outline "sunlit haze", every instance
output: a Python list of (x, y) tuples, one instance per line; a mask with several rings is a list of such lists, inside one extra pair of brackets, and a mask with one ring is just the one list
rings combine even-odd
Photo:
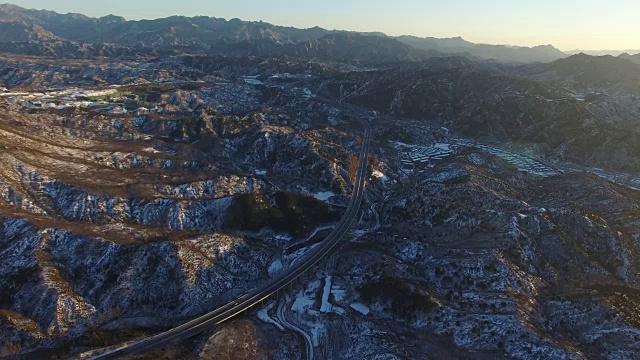
[(380, 31), (390, 35), (408, 35), (442, 37), (460, 36), (475, 43), (507, 44), (527, 46), (551, 44), (563, 50), (584, 49), (594, 50), (613, 49), (640, 49), (640, 20), (640, 2), (636, 0), (615, 0), (609, 1), (569, 0), (510, 1), (504, 0), (481, 1), (461, 0), (437, 1), (430, 0), (362, 1), (328, 0), (314, 2), (293, 0), (251, 1), (171, 0), (103, 1), (67, 0), (61, 1), (39, 0), (15, 0), (11, 2), (22, 7), (52, 10), (65, 13), (76, 12), (91, 16), (101, 16), (113, 13), (131, 19), (149, 19), (177, 15), (194, 16), (201, 15), (248, 20), (261, 20), (279, 25), (302, 27), (320, 26), (325, 28), (364, 31)]

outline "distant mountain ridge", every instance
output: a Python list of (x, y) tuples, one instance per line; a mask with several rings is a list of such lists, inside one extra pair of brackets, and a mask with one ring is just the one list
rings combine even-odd
[(133, 45), (152, 46), (160, 44), (167, 45), (186, 45), (198, 42), (203, 43), (218, 41), (269, 40), (280, 44), (295, 43), (314, 40), (332, 32), (318, 27), (306, 29), (278, 26), (262, 22), (248, 22), (237, 19), (226, 20), (220, 18), (200, 16), (191, 18), (180, 16), (174, 16), (152, 20), (127, 20), (119, 16), (111, 15), (99, 18), (93, 18), (78, 14), (60, 14), (55, 12), (43, 10), (30, 10), (13, 5), (5, 4), (0, 6), (0, 19), (22, 20), (40, 26), (58, 36), (71, 41), (93, 43), (117, 43), (123, 45)]
[(92, 51), (75, 54), (69, 49), (90, 47), (105, 44), (114, 44), (110, 48), (129, 47), (129, 51), (107, 52), (117, 54), (135, 54), (138, 48), (143, 53), (149, 53), (150, 48), (163, 52), (170, 51), (191, 51), (244, 56), (290, 56), (372, 62), (418, 61), (435, 56), (460, 56), (505, 62), (550, 62), (567, 57), (565, 53), (550, 45), (531, 47), (477, 44), (465, 40), (460, 37), (442, 39), (429, 37), (425, 38), (410, 36), (390, 37), (380, 32), (362, 33), (325, 29), (318, 27), (303, 29), (274, 25), (260, 21), (256, 22), (201, 16), (194, 17), (174, 16), (152, 20), (128, 20), (120, 16), (112, 15), (96, 18), (74, 13), (60, 14), (53, 11), (26, 9), (12, 4), (0, 4), (0, 51), (63, 57), (76, 57), (89, 56)]
[[(358, 33), (323, 29), (319, 27), (304, 29), (279, 26), (261, 22), (248, 22), (237, 19), (228, 20), (203, 16), (191, 18), (180, 16), (151, 20), (129, 21), (114, 14), (96, 19), (79, 14), (61, 14), (44, 10), (29, 10), (13, 5), (0, 5), (0, 20), (8, 30), (1, 32), (9, 36), (0, 37), (0, 50), (13, 53), (71, 58), (84, 58), (100, 54), (122, 56), (148, 55), (151, 48), (155, 52), (179, 51), (209, 53), (236, 56), (285, 56), (374, 63), (389, 62), (419, 61), (432, 56), (442, 56), (439, 52), (419, 50), (381, 33)], [(111, 43), (107, 52), (97, 46)], [(10, 30), (17, 26), (18, 30)]]
[(429, 37), (423, 38), (412, 36), (399, 36), (397, 39), (418, 49), (429, 50), (433, 50), (445, 53), (468, 53), (474, 56), (485, 59), (493, 59), (505, 62), (551, 62), (568, 56), (567, 55), (551, 45), (544, 45), (533, 47), (523, 47), (499, 45), (476, 44), (465, 40), (460, 37), (448, 38), (437, 38)]
[(640, 53), (633, 55), (628, 54), (630, 53), (624, 53), (620, 55), (617, 57), (624, 59), (625, 59), (640, 65)]
[(317, 39), (293, 44), (278, 44), (268, 40), (244, 40), (237, 42), (221, 41), (212, 45), (209, 52), (221, 55), (244, 56), (287, 56), (297, 58), (303, 58), (325, 60), (352, 61), (366, 63), (381, 63), (412, 62), (424, 60), (433, 57), (443, 57), (448, 55), (433, 51), (418, 50), (393, 38), (373, 35), (364, 35), (357, 33), (340, 32), (329, 34)]
[(602, 56), (593, 56), (581, 53), (546, 64), (536, 64), (524, 66), (521, 74), (534, 79), (551, 80), (563, 82), (569, 87), (584, 90), (595, 88), (603, 88), (612, 89), (617, 88), (634, 93), (640, 94), (640, 64), (631, 60), (638, 60), (640, 56), (633, 57), (629, 55), (625, 58), (624, 56), (615, 57), (610, 55)]
[(440, 53), (435, 51), (430, 52), (416, 49), (393, 38), (370, 35), (366, 36), (358, 34), (346, 33), (329, 34), (317, 40), (313, 40), (295, 45), (295, 55), (302, 57), (327, 58), (352, 59), (362, 61), (373, 58), (383, 62), (414, 61), (424, 60), (425, 58), (444, 56)]
[(604, 56), (608, 55), (615, 56), (619, 56), (625, 54), (625, 53), (630, 54), (636, 54), (640, 53), (640, 49), (626, 49), (624, 50), (580, 50), (564, 51), (569, 55), (577, 55), (581, 53), (593, 56)]

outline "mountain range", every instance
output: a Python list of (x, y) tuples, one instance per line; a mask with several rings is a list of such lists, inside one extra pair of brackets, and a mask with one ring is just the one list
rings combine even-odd
[[(423, 359), (553, 359), (636, 359), (640, 341), (640, 55), (567, 55), (549, 45), (530, 48), (475, 44), (460, 38), (443, 39), (283, 27), (265, 23), (202, 17), (130, 21), (114, 15), (98, 18), (0, 5), (0, 312), (0, 359), (99, 358), (112, 346), (128, 351), (142, 348), (137, 340), (152, 339), (144, 359)], [(216, 310), (237, 314), (243, 314), (210, 328), (188, 322)], [(271, 284), (298, 278), (266, 299)], [(299, 265), (319, 260), (301, 276)]]
[(523, 47), (500, 45), (477, 44), (467, 41), (460, 37), (450, 38), (435, 38), (431, 37), (423, 38), (412, 36), (402, 36), (397, 39), (418, 49), (431, 50), (435, 50), (444, 53), (468, 53), (483, 59), (494, 59), (506, 62), (547, 62), (554, 61), (567, 56), (566, 54), (551, 45), (538, 46), (534, 47)]
[(596, 56), (603, 56), (607, 55), (616, 56), (622, 55), (626, 53), (631, 54), (635, 54), (640, 53), (640, 49), (636, 49), (614, 50), (585, 50), (578, 49), (570, 51), (565, 51), (566, 54), (571, 55), (576, 55), (582, 53), (589, 55)]
[(318, 27), (302, 29), (274, 25), (260, 21), (256, 22), (201, 16), (195, 17), (173, 16), (159, 19), (131, 21), (119, 16), (110, 15), (99, 18), (94, 18), (79, 14), (60, 14), (52, 11), (27, 9), (12, 4), (2, 4), (0, 8), (0, 31), (3, 35), (0, 44), (0, 51), (24, 54), (75, 58), (105, 54), (95, 49), (96, 45), (107, 44), (118, 49), (109, 54), (130, 55), (146, 54), (161, 51), (182, 51), (244, 56), (284, 56), (379, 63), (387, 62), (417, 61), (433, 57), (454, 55), (505, 62), (550, 62), (569, 56), (551, 45), (524, 47), (500, 45), (475, 44), (459, 37), (442, 39), (429, 37), (423, 38), (412, 36), (389, 37), (382, 33), (359, 33), (325, 29)]

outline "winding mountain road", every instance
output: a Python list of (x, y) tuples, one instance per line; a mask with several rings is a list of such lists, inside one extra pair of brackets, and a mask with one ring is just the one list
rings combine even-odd
[(303, 330), (294, 325), (287, 320), (284, 311), (284, 309), (287, 304), (288, 297), (279, 304), (277, 308), (276, 315), (277, 320), (283, 327), (300, 335), (304, 339), (306, 348), (306, 360), (313, 360), (314, 356), (314, 350), (313, 341), (310, 335)]
[(340, 222), (324, 240), (313, 250), (284, 274), (264, 285), (209, 313), (170, 330), (159, 334), (126, 344), (116, 349), (91, 357), (91, 359), (115, 359), (143, 353), (166, 346), (168, 342), (184, 340), (232, 318), (256, 305), (285, 287), (309, 270), (334, 249), (350, 229), (359, 211), (362, 202), (366, 184), (369, 154), (369, 148), (372, 130), (369, 124), (365, 119), (365, 134), (359, 158), (359, 162), (354, 181), (353, 193), (346, 211)]

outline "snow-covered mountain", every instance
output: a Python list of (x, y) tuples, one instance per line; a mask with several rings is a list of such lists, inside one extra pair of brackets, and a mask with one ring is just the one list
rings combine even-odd
[(271, 298), (231, 320), (180, 342), (170, 343), (143, 356), (151, 358), (207, 359), (211, 358), (290, 359), (312, 354), (319, 359), (547, 359), (632, 359), (638, 354), (640, 290), (639, 163), (640, 68), (630, 57), (576, 55), (546, 63), (510, 64), (485, 60), (468, 48), (519, 57), (510, 49), (477, 47), (460, 39), (434, 40), (437, 50), (418, 49), (385, 35), (301, 30), (233, 20), (176, 17), (147, 22), (130, 22), (116, 16), (94, 19), (79, 15), (27, 10), (7, 5), (0, 7), (10, 41), (0, 41), (0, 271), (0, 357), (83, 358), (109, 347), (166, 330), (210, 311), (285, 273), (321, 242), (344, 214), (353, 188), (366, 121), (372, 128), (365, 192), (353, 226), (330, 253), (306, 273)]

